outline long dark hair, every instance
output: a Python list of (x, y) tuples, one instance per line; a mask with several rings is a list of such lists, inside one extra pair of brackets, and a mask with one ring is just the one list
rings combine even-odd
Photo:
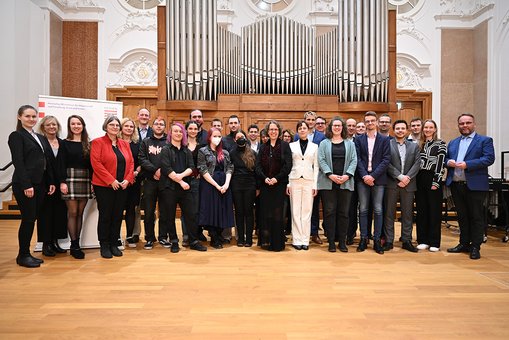
[(68, 117), (67, 124), (67, 137), (65, 137), (69, 140), (73, 140), (73, 134), (71, 130), (70, 122), (72, 118), (74, 118), (78, 119), (81, 123), (83, 127), (83, 129), (81, 135), (81, 140), (83, 155), (87, 157), (90, 153), (90, 142), (88, 133), (86, 129), (86, 125), (84, 120), (81, 116), (77, 115), (72, 115)]
[[(17, 116), (20, 117), (21, 117), (24, 112), (29, 109), (31, 109), (35, 111), (37, 115), (38, 112), (33, 106), (29, 105), (22, 105), (18, 110)], [(16, 131), (21, 131), (23, 128), (21, 121), (22, 120), (17, 119)]]
[[(253, 170), (255, 166), (256, 157), (254, 152), (248, 144), (246, 142), (246, 145), (243, 150), (237, 148), (241, 158), (245, 165), (248, 170)], [(246, 131), (240, 130), (236, 134), (241, 133), (247, 141), (247, 136), (245, 132)]]
[[(331, 139), (332, 139), (333, 135), (332, 130), (332, 126), (334, 121), (339, 121), (342, 123), (342, 127), (341, 138), (343, 139), (347, 139), (348, 136), (346, 126), (345, 120), (342, 117), (336, 116), (332, 118), (327, 126), (325, 134), (326, 138)], [(368, 115), (369, 112), (365, 114)]]

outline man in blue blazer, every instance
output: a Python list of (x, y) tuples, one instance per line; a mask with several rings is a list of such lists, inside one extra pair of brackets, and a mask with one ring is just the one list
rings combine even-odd
[(483, 240), (485, 224), (485, 200), (489, 190), (488, 167), (494, 163), (495, 159), (493, 141), (491, 137), (480, 135), (475, 132), (475, 119), (473, 115), (468, 113), (463, 113), (458, 118), (458, 126), (461, 136), (453, 140), (448, 144), (445, 162), (448, 170), (446, 185), (450, 187), (455, 205), (460, 229), (460, 241), (456, 247), (447, 249), (449, 253), (459, 253), (463, 252), (470, 253), (470, 259), (480, 259), (480, 247)]
[(387, 169), (391, 160), (389, 137), (383, 136), (377, 132), (377, 117), (376, 113), (372, 111), (368, 111), (363, 118), (366, 125), (366, 134), (355, 137), (355, 142), (358, 160), (356, 177), (360, 207), (359, 210), (359, 215), (361, 234), (361, 239), (357, 251), (363, 251), (367, 248), (368, 226), (368, 213), (370, 202), (373, 204), (374, 216), (374, 250), (380, 254), (384, 253), (380, 240), (383, 221), (383, 201), (385, 186), (387, 183)]
[(144, 139), (149, 138), (153, 135), (153, 131), (151, 127), (149, 125), (150, 118), (150, 114), (149, 110), (145, 108), (141, 108), (138, 112), (138, 131), (140, 142)]

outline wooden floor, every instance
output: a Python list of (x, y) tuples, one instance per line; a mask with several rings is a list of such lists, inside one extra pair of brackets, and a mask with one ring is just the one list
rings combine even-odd
[(0, 255), (0, 339), (68, 339), (73, 338), (152, 339), (374, 339), (508, 339), (509, 330), (509, 245), (501, 242), (502, 233), (494, 232), (481, 250), (482, 260), (471, 261), (466, 254), (447, 254), (444, 249), (457, 243), (458, 235), (450, 229), (443, 228), (443, 251), (436, 253), (424, 251), (414, 254), (397, 248), (381, 256), (371, 250), (357, 254), (352, 246), (348, 254), (327, 252), (326, 246), (313, 245), (309, 251), (297, 251), (290, 247), (281, 253), (229, 246), (222, 250), (211, 250), (201, 253), (185, 249), (176, 255), (159, 246), (150, 251), (143, 250), (141, 242), (137, 249), (127, 249), (122, 258), (102, 259), (97, 249), (86, 250), (86, 260), (74, 260), (67, 254), (48, 259), (40, 269), (26, 269), (16, 265), (18, 221), (0, 221), (0, 237), (2, 244)]

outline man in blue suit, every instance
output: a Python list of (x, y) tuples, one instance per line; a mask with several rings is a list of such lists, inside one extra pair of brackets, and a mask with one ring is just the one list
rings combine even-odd
[(385, 186), (387, 183), (387, 169), (391, 161), (390, 142), (390, 138), (383, 135), (377, 132), (377, 117), (376, 113), (372, 111), (368, 111), (363, 118), (366, 125), (366, 133), (355, 138), (358, 162), (356, 175), (358, 195), (360, 204), (359, 215), (361, 234), (361, 239), (357, 251), (363, 251), (367, 248), (368, 226), (368, 212), (370, 203), (373, 203), (374, 217), (374, 249), (379, 255), (384, 253), (380, 240), (383, 221), (383, 201)]
[(480, 259), (480, 247), (483, 240), (485, 224), (485, 200), (489, 191), (488, 168), (495, 160), (493, 141), (491, 137), (480, 135), (475, 132), (475, 119), (473, 115), (468, 113), (463, 113), (458, 118), (458, 125), (461, 136), (453, 140), (448, 144), (445, 162), (448, 170), (446, 185), (450, 186), (457, 213), (460, 230), (460, 241), (456, 247), (447, 249), (449, 253), (459, 253), (463, 252), (470, 253), (470, 259)]

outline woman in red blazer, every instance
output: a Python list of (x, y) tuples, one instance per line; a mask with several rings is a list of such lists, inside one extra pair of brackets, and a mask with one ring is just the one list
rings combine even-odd
[(98, 224), (98, 237), (101, 249), (101, 256), (104, 258), (111, 258), (114, 256), (122, 256), (122, 252), (117, 248), (117, 241), (121, 226), (123, 212), (127, 197), (127, 187), (134, 182), (134, 162), (129, 143), (117, 137), (120, 129), (120, 120), (115, 116), (110, 116), (104, 121), (103, 128), (107, 135), (93, 140), (91, 146), (91, 163), (93, 170), (92, 182), (97, 201), (99, 213)]

